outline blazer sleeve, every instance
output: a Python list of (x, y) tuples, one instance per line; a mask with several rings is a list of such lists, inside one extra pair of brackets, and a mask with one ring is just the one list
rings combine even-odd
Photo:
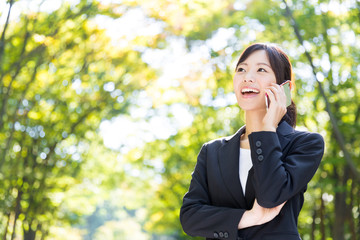
[(183, 199), (183, 204), (180, 211), (180, 221), (185, 232), (191, 236), (199, 236), (208, 238), (231, 239), (237, 238), (238, 224), (245, 210), (233, 208), (221, 207), (211, 205), (207, 182), (206, 160), (207, 158), (207, 145), (204, 144), (198, 156), (197, 163), (191, 179), (189, 190), (185, 195)]
[(321, 161), (324, 151), (324, 144), (323, 137), (319, 134), (315, 133), (303, 132), (292, 139), (289, 144), (291, 144), (285, 156), (283, 154), (277, 133), (263, 131), (261, 132), (254, 132), (249, 135), (249, 140), (254, 170), (254, 182), (255, 195), (260, 205), (267, 208), (272, 208), (288, 200), (295, 195), (306, 188), (307, 184), (311, 180), (317, 169)]

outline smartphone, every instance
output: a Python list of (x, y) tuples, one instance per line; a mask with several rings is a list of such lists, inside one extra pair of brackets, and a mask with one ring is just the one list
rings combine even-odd
[(286, 107), (290, 106), (291, 104), (291, 84), (290, 80), (288, 80), (281, 84), (283, 87), (285, 92), (286, 98)]
[[(290, 106), (291, 104), (291, 81), (289, 80), (288, 80), (283, 83), (279, 85), (282, 86), (283, 86), (285, 92), (286, 98), (286, 107)], [(265, 98), (266, 106), (266, 108), (268, 108), (270, 103), (270, 101), (267, 95)]]

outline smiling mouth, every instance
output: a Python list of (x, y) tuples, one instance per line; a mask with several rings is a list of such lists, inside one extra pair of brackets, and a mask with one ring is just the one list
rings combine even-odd
[(261, 92), (255, 89), (249, 88), (243, 88), (241, 92), (242, 95), (258, 94)]

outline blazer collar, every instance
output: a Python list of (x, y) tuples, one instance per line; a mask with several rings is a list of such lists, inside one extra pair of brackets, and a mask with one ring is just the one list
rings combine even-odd
[[(225, 186), (231, 194), (234, 200), (238, 205), (239, 207), (246, 208), (252, 208), (248, 204), (252, 201), (249, 199), (245, 199), (242, 189), (239, 177), (239, 159), (240, 137), (246, 130), (246, 126), (244, 124), (234, 135), (224, 138), (225, 142), (219, 149), (218, 156), (218, 162), (221, 174), (223, 179), (225, 183)], [(286, 121), (281, 121), (279, 124), (276, 132), (277, 132), (280, 144), (282, 149), (284, 149), (290, 140), (289, 136), (295, 131)], [(249, 173), (251, 177), (251, 169)], [(251, 199), (253, 194), (250, 194)], [(248, 194), (248, 191), (245, 193)]]

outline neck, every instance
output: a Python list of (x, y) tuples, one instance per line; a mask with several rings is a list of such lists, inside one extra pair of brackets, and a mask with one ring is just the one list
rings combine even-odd
[(245, 131), (244, 139), (247, 139), (249, 134), (256, 131), (260, 131), (261, 126), (263, 125), (263, 120), (266, 113), (266, 112), (265, 108), (264, 111), (258, 111), (260, 110), (254, 111), (246, 111), (245, 114), (246, 132)]

